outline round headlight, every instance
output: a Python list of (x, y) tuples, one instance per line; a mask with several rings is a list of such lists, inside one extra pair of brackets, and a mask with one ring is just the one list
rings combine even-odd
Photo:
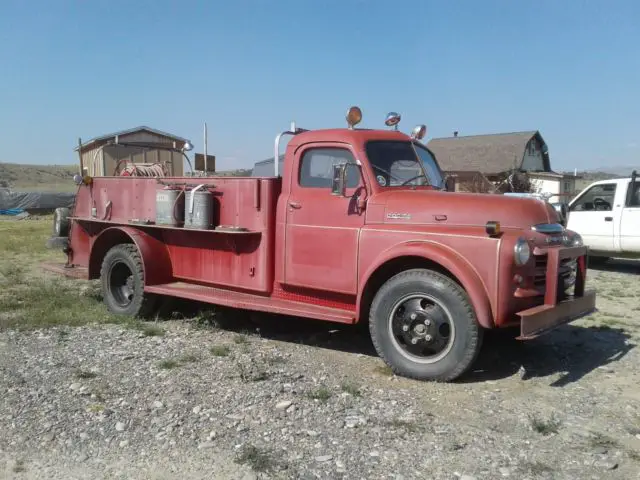
[(531, 250), (529, 244), (525, 238), (519, 237), (514, 247), (514, 262), (520, 266), (525, 264), (529, 261), (531, 254)]
[(583, 246), (583, 240), (581, 236), (577, 233), (574, 232), (571, 245), (574, 246)]

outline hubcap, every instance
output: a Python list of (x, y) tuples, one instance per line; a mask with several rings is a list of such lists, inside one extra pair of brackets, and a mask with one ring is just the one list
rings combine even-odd
[(451, 349), (455, 335), (455, 327), (449, 312), (437, 299), (425, 294), (411, 294), (400, 299), (394, 304), (388, 321), (389, 333), (394, 345), (402, 355), (414, 362), (425, 363), (433, 363), (444, 357)]
[(124, 263), (119, 262), (112, 266), (109, 278), (110, 290), (113, 297), (117, 304), (121, 307), (127, 307), (133, 300), (135, 290), (134, 289), (134, 280), (133, 273), (129, 267)]

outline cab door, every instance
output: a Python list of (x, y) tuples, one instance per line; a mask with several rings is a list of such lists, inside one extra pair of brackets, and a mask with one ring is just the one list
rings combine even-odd
[(635, 253), (640, 253), (640, 182), (637, 183), (631, 192), (632, 187), (631, 182), (628, 182), (626, 198), (620, 221), (620, 244), (622, 252)]
[[(360, 231), (364, 224), (364, 213), (357, 208), (357, 197), (364, 192), (361, 170), (356, 164), (354, 152), (347, 144), (318, 143), (304, 145), (295, 153), (290, 192), (286, 209), (284, 268), (284, 281), (286, 285), (350, 294), (357, 294), (357, 282), (358, 248)], [(333, 164), (348, 163), (346, 196), (332, 195)]]
[(620, 207), (616, 208), (615, 198), (617, 184), (614, 182), (593, 185), (570, 204), (567, 228), (575, 231), (581, 235), (585, 244), (593, 251), (612, 252), (617, 250), (617, 242), (615, 242), (616, 222), (619, 218)]

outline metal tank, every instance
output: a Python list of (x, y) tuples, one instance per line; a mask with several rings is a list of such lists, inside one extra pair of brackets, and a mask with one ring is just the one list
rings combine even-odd
[(210, 229), (212, 222), (212, 215), (213, 195), (207, 190), (200, 190), (206, 185), (200, 185), (185, 194), (185, 220), (184, 227), (195, 229)]
[(156, 224), (161, 225), (167, 225), (176, 227), (181, 225), (184, 220), (183, 216), (184, 212), (184, 195), (181, 189), (166, 187), (156, 191)]

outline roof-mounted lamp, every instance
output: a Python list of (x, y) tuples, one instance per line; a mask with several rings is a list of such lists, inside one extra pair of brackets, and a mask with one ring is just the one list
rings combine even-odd
[(385, 120), (385, 125), (390, 127), (394, 127), (394, 131), (398, 129), (397, 125), (398, 125), (401, 119), (401, 115), (399, 113), (393, 112), (389, 112)]
[(359, 124), (362, 119), (362, 112), (360, 108), (356, 106), (351, 106), (348, 110), (346, 115), (346, 119), (349, 129), (353, 129), (355, 125)]
[(414, 139), (420, 140), (424, 138), (426, 134), (427, 130), (427, 129), (426, 125), (417, 125), (412, 131), (410, 136)]
[(184, 144), (182, 148), (183, 151), (189, 151), (193, 149), (193, 146), (189, 140), (187, 140)]

